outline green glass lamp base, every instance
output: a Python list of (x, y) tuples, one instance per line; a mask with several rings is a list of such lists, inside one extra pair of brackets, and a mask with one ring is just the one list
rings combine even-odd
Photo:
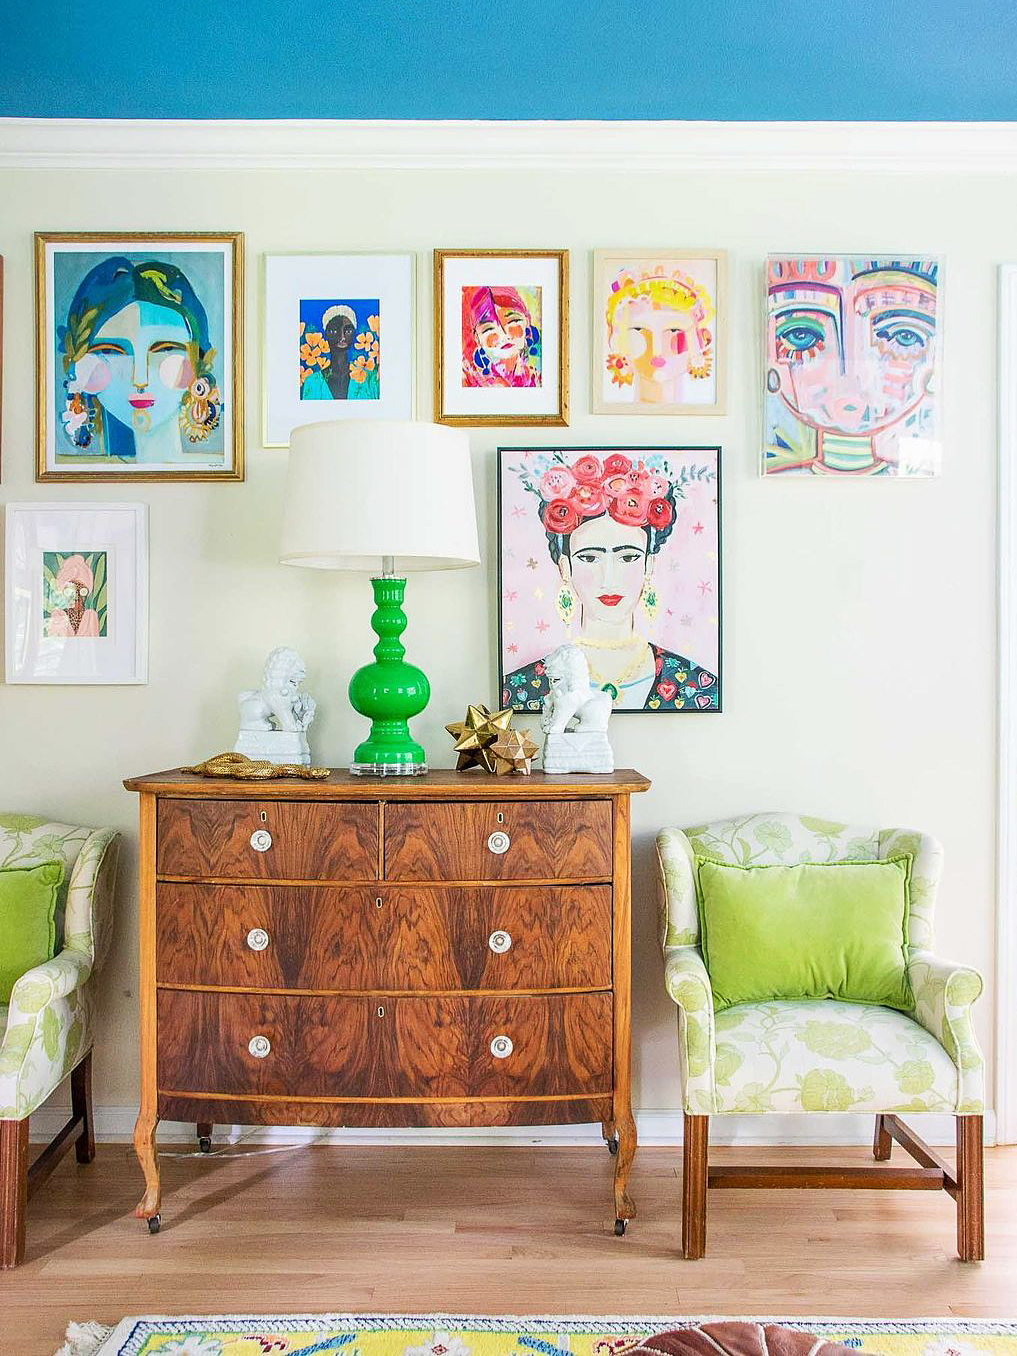
[(350, 772), (361, 775), (412, 775), (427, 772), (425, 750), (410, 734), (407, 720), (423, 711), (430, 699), (430, 686), (426, 675), (417, 667), (404, 661), (405, 649), (399, 639), (408, 622), (402, 607), (406, 581), (400, 578), (384, 577), (372, 579), (376, 609), (370, 622), (379, 639), (374, 649), (375, 662), (360, 668), (350, 680), (349, 697), (354, 710), (373, 721), (368, 738), (355, 748)]

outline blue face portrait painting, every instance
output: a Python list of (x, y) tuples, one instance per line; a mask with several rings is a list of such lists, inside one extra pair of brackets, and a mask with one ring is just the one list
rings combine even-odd
[(58, 368), (63, 374), (63, 405), (56, 437), (58, 459), (62, 462), (105, 460), (142, 465), (184, 464), (197, 451), (216, 456), (208, 441), (222, 421), (223, 405), (215, 367), (217, 355), (211, 341), (206, 310), (184, 270), (168, 261), (114, 255), (103, 258), (82, 277), (56, 334)]

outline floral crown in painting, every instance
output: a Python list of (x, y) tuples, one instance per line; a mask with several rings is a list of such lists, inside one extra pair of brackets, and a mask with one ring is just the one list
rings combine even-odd
[(624, 323), (624, 311), (635, 302), (648, 301), (654, 309), (665, 307), (688, 317), (689, 325), (684, 333), (686, 344), (693, 349), (688, 370), (691, 377), (703, 379), (710, 376), (713, 360), (713, 335), (707, 324), (715, 314), (713, 303), (705, 287), (676, 267), (667, 271), (661, 264), (649, 271), (625, 268), (613, 279), (606, 305), (606, 316), (609, 334), (607, 364), (612, 383), (619, 386), (630, 386), (634, 380), (626, 348), (627, 327)]
[(648, 466), (641, 460), (635, 463), (621, 452), (608, 454), (603, 461), (588, 452), (569, 465), (560, 453), (555, 453), (546, 468), (520, 469), (519, 474), (525, 489), (539, 497), (538, 513), (548, 538), (549, 549), (555, 563), (568, 548), (568, 536), (584, 522), (606, 515), (622, 525), (645, 529), (648, 539), (648, 555), (657, 553), (672, 530), (677, 510), (676, 499), (683, 496), (683, 490), (675, 484), (666, 462), (661, 458), (655, 458), (656, 465)]

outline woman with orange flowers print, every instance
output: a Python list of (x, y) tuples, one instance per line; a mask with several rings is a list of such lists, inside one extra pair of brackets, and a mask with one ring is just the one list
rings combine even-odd
[[(670, 648), (663, 641), (678, 632), (713, 655), (718, 644), (717, 449), (641, 449), (642, 457), (613, 451), (602, 458), (589, 451), (505, 450), (502, 472), (502, 653), (526, 661), (514, 669), (503, 661), (502, 705), (525, 711), (539, 711), (549, 686), (543, 659), (562, 639), (583, 649), (588, 662), (592, 689), (608, 692), (617, 711), (719, 711), (720, 683), (716, 669)], [(555, 569), (552, 576), (538, 557), (538, 530)], [(548, 602), (557, 610), (561, 626), (548, 625)], [(680, 522), (679, 504), (692, 507)], [(662, 553), (666, 563), (664, 577), (658, 578)]]
[(535, 388), (541, 386), (540, 287), (520, 289), (510, 287), (466, 286), (462, 290), (462, 387), (496, 387)]
[(380, 320), (378, 299), (341, 301), (300, 301), (300, 396), (302, 400), (378, 400), (380, 396)]

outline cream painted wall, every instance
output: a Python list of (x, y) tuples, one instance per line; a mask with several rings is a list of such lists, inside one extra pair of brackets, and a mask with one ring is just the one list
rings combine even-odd
[[(120, 787), (122, 777), (182, 763), (231, 745), (236, 691), (254, 680), (267, 648), (286, 641), (304, 652), (321, 715), (312, 732), (317, 760), (343, 764), (360, 730), (344, 696), (349, 675), (369, 652), (369, 594), (364, 578), (289, 570), (275, 563), (285, 452), (260, 447), (259, 257), (266, 251), (418, 250), (418, 414), (431, 411), (431, 247), (568, 247), (571, 251), (572, 427), (550, 433), (567, 443), (720, 442), (724, 446), (725, 708), (721, 716), (618, 717), (611, 728), (618, 761), (652, 777), (653, 790), (634, 801), (634, 1073), (638, 1107), (677, 1107), (673, 1008), (663, 991), (655, 939), (652, 841), (657, 828), (750, 809), (785, 808), (862, 822), (921, 826), (944, 840), (947, 866), (939, 902), (938, 951), (980, 967), (989, 982), (977, 1029), (991, 1054), (994, 905), (995, 426), (996, 264), (1012, 256), (1017, 180), (1011, 176), (707, 172), (622, 175), (589, 172), (101, 170), (0, 170), (0, 251), (6, 258), (4, 470), (0, 501), (146, 500), (151, 507), (151, 663), (147, 687), (0, 687), (0, 805), (120, 829), (127, 840), (114, 947), (104, 974), (96, 1068), (98, 1105), (129, 1107), (136, 1097), (136, 800)], [(34, 483), (32, 233), (34, 229), (242, 229), (247, 235), (247, 483), (240, 485), (39, 486)], [(760, 431), (758, 299), (762, 256), (773, 249), (911, 250), (945, 257), (945, 472), (935, 482), (762, 482), (756, 472)], [(725, 418), (630, 419), (589, 415), (589, 253), (595, 246), (721, 246), (730, 251), (729, 411)], [(451, 764), (443, 723), (460, 716), (468, 699), (495, 697), (495, 446), (546, 441), (539, 430), (472, 433), (484, 564), (476, 570), (411, 579), (409, 655), (432, 675), (434, 700), (416, 726), (436, 766)]]

